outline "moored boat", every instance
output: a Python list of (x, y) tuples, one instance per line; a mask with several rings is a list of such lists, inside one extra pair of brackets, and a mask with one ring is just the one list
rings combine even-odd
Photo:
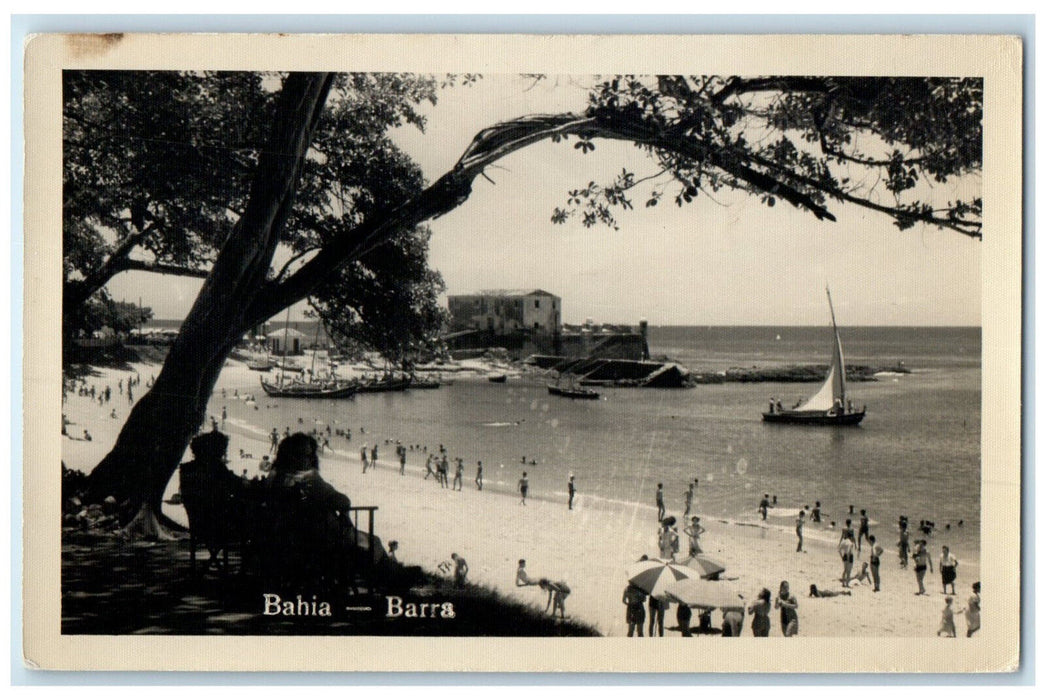
[(273, 384), (262, 378), (261, 383), (263, 389), (267, 395), (275, 397), (290, 398), (316, 398), (331, 399), (352, 398), (358, 389), (355, 383), (342, 380), (330, 382), (306, 382), (296, 381), (284, 384)]
[(578, 387), (567, 388), (549, 384), (547, 388), (549, 394), (575, 399), (599, 399), (600, 395), (598, 392), (591, 390)]
[(826, 288), (831, 316), (834, 341), (832, 349), (832, 362), (824, 383), (816, 393), (808, 400), (791, 409), (782, 408), (779, 402), (771, 401), (770, 410), (761, 414), (763, 421), (770, 423), (797, 424), (820, 426), (858, 426), (865, 416), (865, 409), (854, 410), (846, 395), (845, 364), (843, 359), (842, 348), (833, 308), (830, 291)]
[(495, 383), (507, 383), (507, 374), (494, 374), (487, 377), (488, 381)]

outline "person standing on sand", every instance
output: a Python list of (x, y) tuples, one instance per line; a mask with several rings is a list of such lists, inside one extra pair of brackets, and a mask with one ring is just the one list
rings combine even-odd
[(649, 614), (648, 631), (648, 637), (655, 637), (655, 627), (658, 633), (657, 636), (664, 637), (664, 623), (665, 609), (667, 606), (667, 602), (652, 595), (648, 599)]
[(766, 521), (769, 507), (770, 507), (769, 494), (764, 494), (764, 495), (759, 504), (758, 511), (761, 515), (763, 521)]
[(659, 535), (659, 549), (660, 557), (666, 561), (675, 561), (675, 555), (679, 550), (679, 540), (678, 533), (674, 526), (676, 521), (674, 516), (670, 516), (664, 519)]
[(947, 594), (949, 584), (951, 587), (951, 594), (955, 595), (955, 589), (956, 569), (958, 565), (957, 559), (951, 554), (948, 546), (942, 546), (942, 554), (939, 563), (939, 567), (942, 580), (942, 593)]
[(574, 479), (574, 475), (570, 473), (568, 481), (568, 510), (573, 510), (573, 504), (576, 493), (576, 489)]
[(463, 460), (459, 456), (456, 461), (455, 475), (452, 486), (452, 490), (462, 490), (463, 478)]
[(665, 517), (666, 511), (664, 502), (663, 485), (662, 483), (658, 483), (655, 495), (655, 500), (658, 513), (657, 519), (660, 523)]
[(803, 531), (805, 523), (805, 511), (800, 509), (796, 522), (796, 533), (798, 541), (796, 552), (803, 553)]
[(942, 614), (940, 626), (937, 632), (937, 636), (942, 636), (955, 638), (957, 636), (954, 619), (954, 612), (952, 608), (953, 599), (950, 595), (945, 598), (945, 605), (942, 610)]
[(748, 613), (753, 616), (751, 626), (754, 637), (768, 637), (771, 626), (770, 618), (771, 602), (771, 593), (769, 589), (763, 588), (760, 592), (755, 603), (748, 607)]
[(917, 540), (912, 553), (912, 557), (915, 563), (915, 573), (919, 589), (916, 595), (926, 595), (924, 584), (924, 578), (928, 567), (931, 574), (933, 570), (932, 560), (926, 547), (926, 540)]
[(378, 452), (378, 444), (376, 441), (371, 450), (370, 464), (371, 468), (377, 468)]
[(846, 519), (844, 527), (841, 529), (840, 544), (843, 540), (850, 539), (856, 546), (856, 538), (851, 519)]
[(908, 564), (909, 548), (909, 536), (906, 521), (901, 523), (898, 545), (898, 554), (901, 568), (906, 569)]
[(518, 490), (521, 495), (521, 505), (526, 505), (526, 501), (529, 485), (526, 472), (523, 472), (518, 484)]
[(874, 535), (870, 535), (869, 540), (871, 548), (871, 553), (869, 559), (870, 566), (873, 583), (873, 592), (880, 592), (880, 574), (879, 570), (881, 561), (881, 557), (884, 551), (882, 547), (878, 544)]
[(678, 626), (683, 637), (691, 637), (692, 635), (690, 628), (692, 617), (692, 609), (687, 605), (678, 603), (676, 617)]
[(980, 599), (980, 582), (976, 582), (972, 584), (973, 595), (969, 598), (965, 614), (967, 625), (967, 637), (971, 637), (974, 633), (980, 629), (980, 608), (981, 604)]
[(437, 464), (437, 475), (441, 488), (448, 488), (448, 482), (449, 462), (445, 450)]
[(643, 627), (645, 619), (645, 606), (644, 606), (646, 595), (642, 590), (630, 583), (623, 592), (622, 603), (626, 605), (626, 622), (628, 626), (628, 637), (638, 636), (643, 637)]
[(400, 461), (400, 475), (405, 475), (405, 470), (407, 451), (404, 446), (399, 447), (400, 455), (399, 453)]
[(433, 471), (432, 467), (433, 455), (428, 455), (425, 463), (426, 473), (423, 480), (427, 480), (431, 476), (435, 477), (438, 481), (438, 475)]
[(684, 500), (685, 504), (683, 516), (684, 520), (689, 517), (692, 506), (694, 491), (694, 486), (691, 482), (688, 486), (684, 494)]
[(365, 474), (368, 467), (367, 446), (365, 443), (361, 448), (360, 454), (362, 466), (362, 473)]
[(466, 583), (469, 568), (464, 558), (455, 553), (452, 553), (451, 558), (454, 562), (454, 567), (453, 576), (455, 584), (460, 586)]
[(475, 483), (479, 491), (482, 491), (483, 485), (483, 466), (481, 461), (477, 461), (477, 470), (475, 479)]
[(798, 633), (798, 600), (790, 593), (788, 581), (782, 581), (779, 589), (779, 593), (774, 607), (781, 610), (781, 623), (783, 636), (787, 637), (796, 636)]
[(857, 548), (858, 554), (860, 554), (863, 540), (870, 538), (869, 519), (865, 509), (860, 510), (859, 528), (857, 542)]
[(843, 565), (843, 571), (840, 579), (844, 587), (849, 587), (854, 560), (854, 543), (852, 538), (847, 537), (842, 539), (839, 544), (838, 549)]
[(816, 523), (821, 523), (821, 506), (820, 501), (816, 501), (814, 507), (811, 512), (811, 522)]
[(691, 526), (684, 529), (684, 534), (688, 535), (689, 539), (689, 556), (692, 557), (702, 553), (699, 542), (700, 536), (706, 531), (700, 524), (700, 518), (697, 516), (691, 516)]
[(274, 427), (270, 435), (270, 453), (274, 453), (277, 449), (279, 444), (280, 438), (277, 428)]

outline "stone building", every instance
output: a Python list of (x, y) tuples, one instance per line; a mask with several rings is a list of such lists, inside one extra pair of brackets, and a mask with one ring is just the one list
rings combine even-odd
[(448, 297), (448, 309), (451, 316), (451, 331), (475, 330), (488, 332), (496, 336), (523, 333), (546, 335), (558, 334), (561, 322), (561, 298), (543, 290), (491, 290), (469, 295), (452, 295)]

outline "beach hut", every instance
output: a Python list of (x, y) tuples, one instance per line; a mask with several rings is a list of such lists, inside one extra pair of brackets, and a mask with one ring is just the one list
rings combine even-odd
[(305, 336), (300, 332), (292, 328), (274, 330), (266, 335), (266, 343), (269, 348), (271, 354), (279, 356), (286, 354), (296, 355), (301, 353)]

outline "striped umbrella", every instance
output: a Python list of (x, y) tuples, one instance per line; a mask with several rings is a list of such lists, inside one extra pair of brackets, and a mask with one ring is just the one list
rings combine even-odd
[(701, 573), (679, 563), (666, 561), (658, 559), (647, 559), (631, 565), (626, 569), (629, 582), (649, 595), (656, 598), (665, 598), (665, 587), (673, 582), (684, 579), (700, 579)]
[(688, 579), (673, 582), (666, 587), (666, 596), (670, 601), (691, 607), (708, 608), (717, 608), (724, 610), (739, 609), (743, 610), (745, 600), (730, 584), (697, 579)]
[(681, 564), (696, 571), (700, 574), (700, 578), (708, 580), (715, 580), (718, 576), (726, 570), (724, 565), (717, 561), (699, 554), (691, 557), (681, 562)]

